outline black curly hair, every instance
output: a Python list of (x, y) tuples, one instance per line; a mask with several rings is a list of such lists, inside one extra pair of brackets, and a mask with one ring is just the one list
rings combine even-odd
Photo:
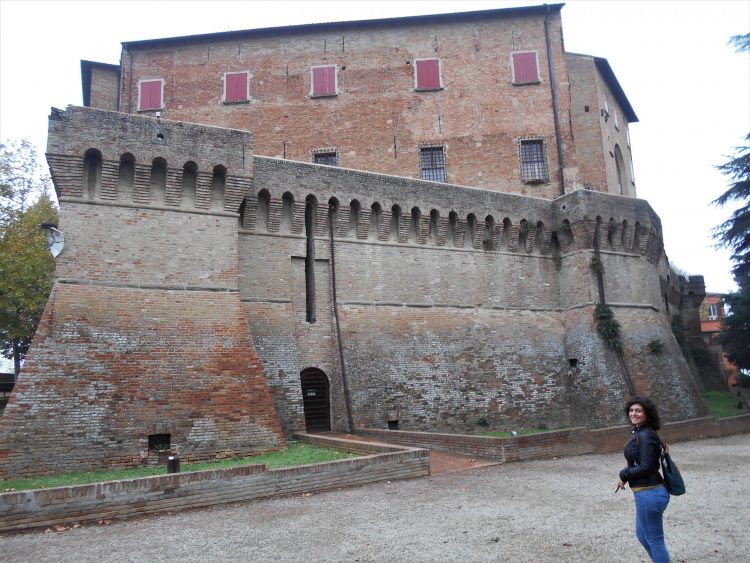
[(649, 398), (641, 396), (636, 396), (627, 401), (624, 411), (627, 418), (629, 415), (629, 411), (632, 405), (637, 404), (642, 406), (645, 412), (647, 420), (646, 421), (646, 426), (656, 430), (660, 430), (660, 421), (656, 406)]

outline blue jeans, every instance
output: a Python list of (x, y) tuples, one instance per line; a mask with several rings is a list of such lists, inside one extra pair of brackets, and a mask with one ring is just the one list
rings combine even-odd
[(663, 529), (663, 514), (669, 502), (669, 494), (663, 485), (656, 488), (640, 491), (634, 493), (636, 509), (636, 537), (646, 550), (653, 562), (658, 563), (669, 563), (670, 557), (665, 544)]

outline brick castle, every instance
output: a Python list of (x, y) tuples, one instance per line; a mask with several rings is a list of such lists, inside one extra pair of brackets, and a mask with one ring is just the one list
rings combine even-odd
[[(622, 399), (636, 391), (656, 398), (669, 421), (705, 415), (700, 382), (693, 375), (670, 328), (675, 312), (694, 323), (704, 290), (700, 276), (683, 281), (671, 270), (663, 246), (660, 220), (646, 201), (636, 198), (628, 128), (637, 118), (606, 59), (565, 52), (558, 4), (455, 14), (297, 26), (123, 43), (120, 65), (82, 61), (84, 106), (51, 111), (47, 156), (60, 203), (60, 226), (67, 242), (57, 261), (55, 286), (0, 429), (0, 477), (155, 463), (159, 449), (177, 450), (183, 459), (205, 459), (279, 448), (295, 430), (391, 428), (467, 433), (488, 427), (608, 425), (622, 422)], [(597, 332), (592, 311), (600, 301), (609, 304), (622, 328), (623, 351), (612, 350)]]

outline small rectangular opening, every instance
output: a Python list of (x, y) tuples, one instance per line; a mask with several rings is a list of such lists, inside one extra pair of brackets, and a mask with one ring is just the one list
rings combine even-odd
[(391, 430), (398, 430), (399, 428), (399, 420), (389, 420), (388, 423), (388, 429)]
[(568, 363), (569, 361), (569, 367), (572, 368), (576, 368), (578, 364), (578, 359), (576, 358), (569, 358)]
[(148, 449), (158, 451), (165, 451), (171, 449), (171, 434), (152, 434), (148, 436)]

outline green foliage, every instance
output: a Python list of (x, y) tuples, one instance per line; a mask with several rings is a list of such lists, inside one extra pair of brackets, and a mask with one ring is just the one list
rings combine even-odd
[[(570, 428), (568, 427), (561, 427), (550, 429), (543, 425), (536, 428), (524, 428), (516, 430), (516, 436), (520, 436), (548, 432), (560, 431)], [(484, 431), (478, 434), (481, 436), (506, 438), (513, 437), (512, 431)]]
[(737, 384), (738, 386), (746, 388), (750, 388), (750, 375), (740, 372), (738, 372), (736, 376)]
[(654, 355), (661, 355), (664, 351), (664, 344), (662, 340), (658, 339), (654, 339), (648, 342), (647, 347), (650, 353)]
[[(715, 229), (714, 236), (720, 245), (732, 250), (733, 274), (739, 288), (737, 292), (724, 296), (729, 312), (723, 323), (720, 341), (730, 361), (741, 369), (750, 369), (750, 133), (745, 137), (746, 145), (738, 148), (738, 155), (718, 168), (730, 178), (731, 183), (729, 189), (713, 202), (717, 205), (725, 205), (732, 201), (741, 204), (727, 220)], [(749, 36), (744, 36), (744, 45), (749, 49), (750, 40)]]
[(687, 344), (687, 337), (685, 332), (683, 319), (680, 315), (676, 314), (672, 318), (671, 325), (671, 329), (674, 336), (679, 346), (683, 349)]
[(604, 272), (604, 266), (601, 260), (598, 256), (592, 256), (590, 263), (590, 267), (596, 272), (600, 274)]
[(703, 393), (710, 416), (719, 417), (726, 417), (747, 414), (747, 408), (738, 408), (738, 405), (742, 403), (741, 399), (733, 393), (726, 391), (712, 391)]
[(26, 354), (52, 287), (52, 275), (54, 268), (54, 260), (49, 252), (45, 233), (40, 227), (43, 222), (57, 222), (57, 212), (48, 194), (49, 179), (44, 176), (36, 159), (36, 153), (27, 141), (0, 146), (0, 355), (15, 359), (16, 372)]
[(708, 366), (711, 362), (711, 354), (706, 348), (690, 345), (690, 351), (695, 361), (698, 366)]
[(750, 369), (750, 280), (740, 286), (740, 291), (723, 296), (730, 312), (723, 320), (720, 342), (729, 360), (740, 369)]
[(732, 250), (733, 273), (739, 285), (750, 283), (750, 133), (745, 138), (746, 145), (736, 148), (739, 154), (726, 163), (717, 167), (721, 172), (730, 178), (730, 188), (714, 201), (715, 205), (723, 206), (731, 202), (737, 202), (739, 206), (728, 219), (714, 230), (714, 236), (720, 245)]
[(602, 303), (596, 305), (594, 312), (594, 318), (596, 325), (597, 331), (609, 347), (617, 352), (622, 352), (623, 347), (620, 324), (615, 318), (614, 313), (609, 305)]
[[(264, 464), (269, 469), (301, 465), (338, 460), (358, 456), (353, 453), (306, 443), (290, 442), (285, 450), (247, 457), (222, 460), (181, 464), (181, 471), (195, 471), (227, 468), (253, 464)], [(69, 486), (106, 481), (132, 479), (142, 477), (165, 474), (167, 470), (164, 466), (130, 469), (117, 469), (94, 471), (90, 472), (47, 476), (25, 479), (13, 479), (0, 482), (0, 493), (9, 489), (23, 490)]]

